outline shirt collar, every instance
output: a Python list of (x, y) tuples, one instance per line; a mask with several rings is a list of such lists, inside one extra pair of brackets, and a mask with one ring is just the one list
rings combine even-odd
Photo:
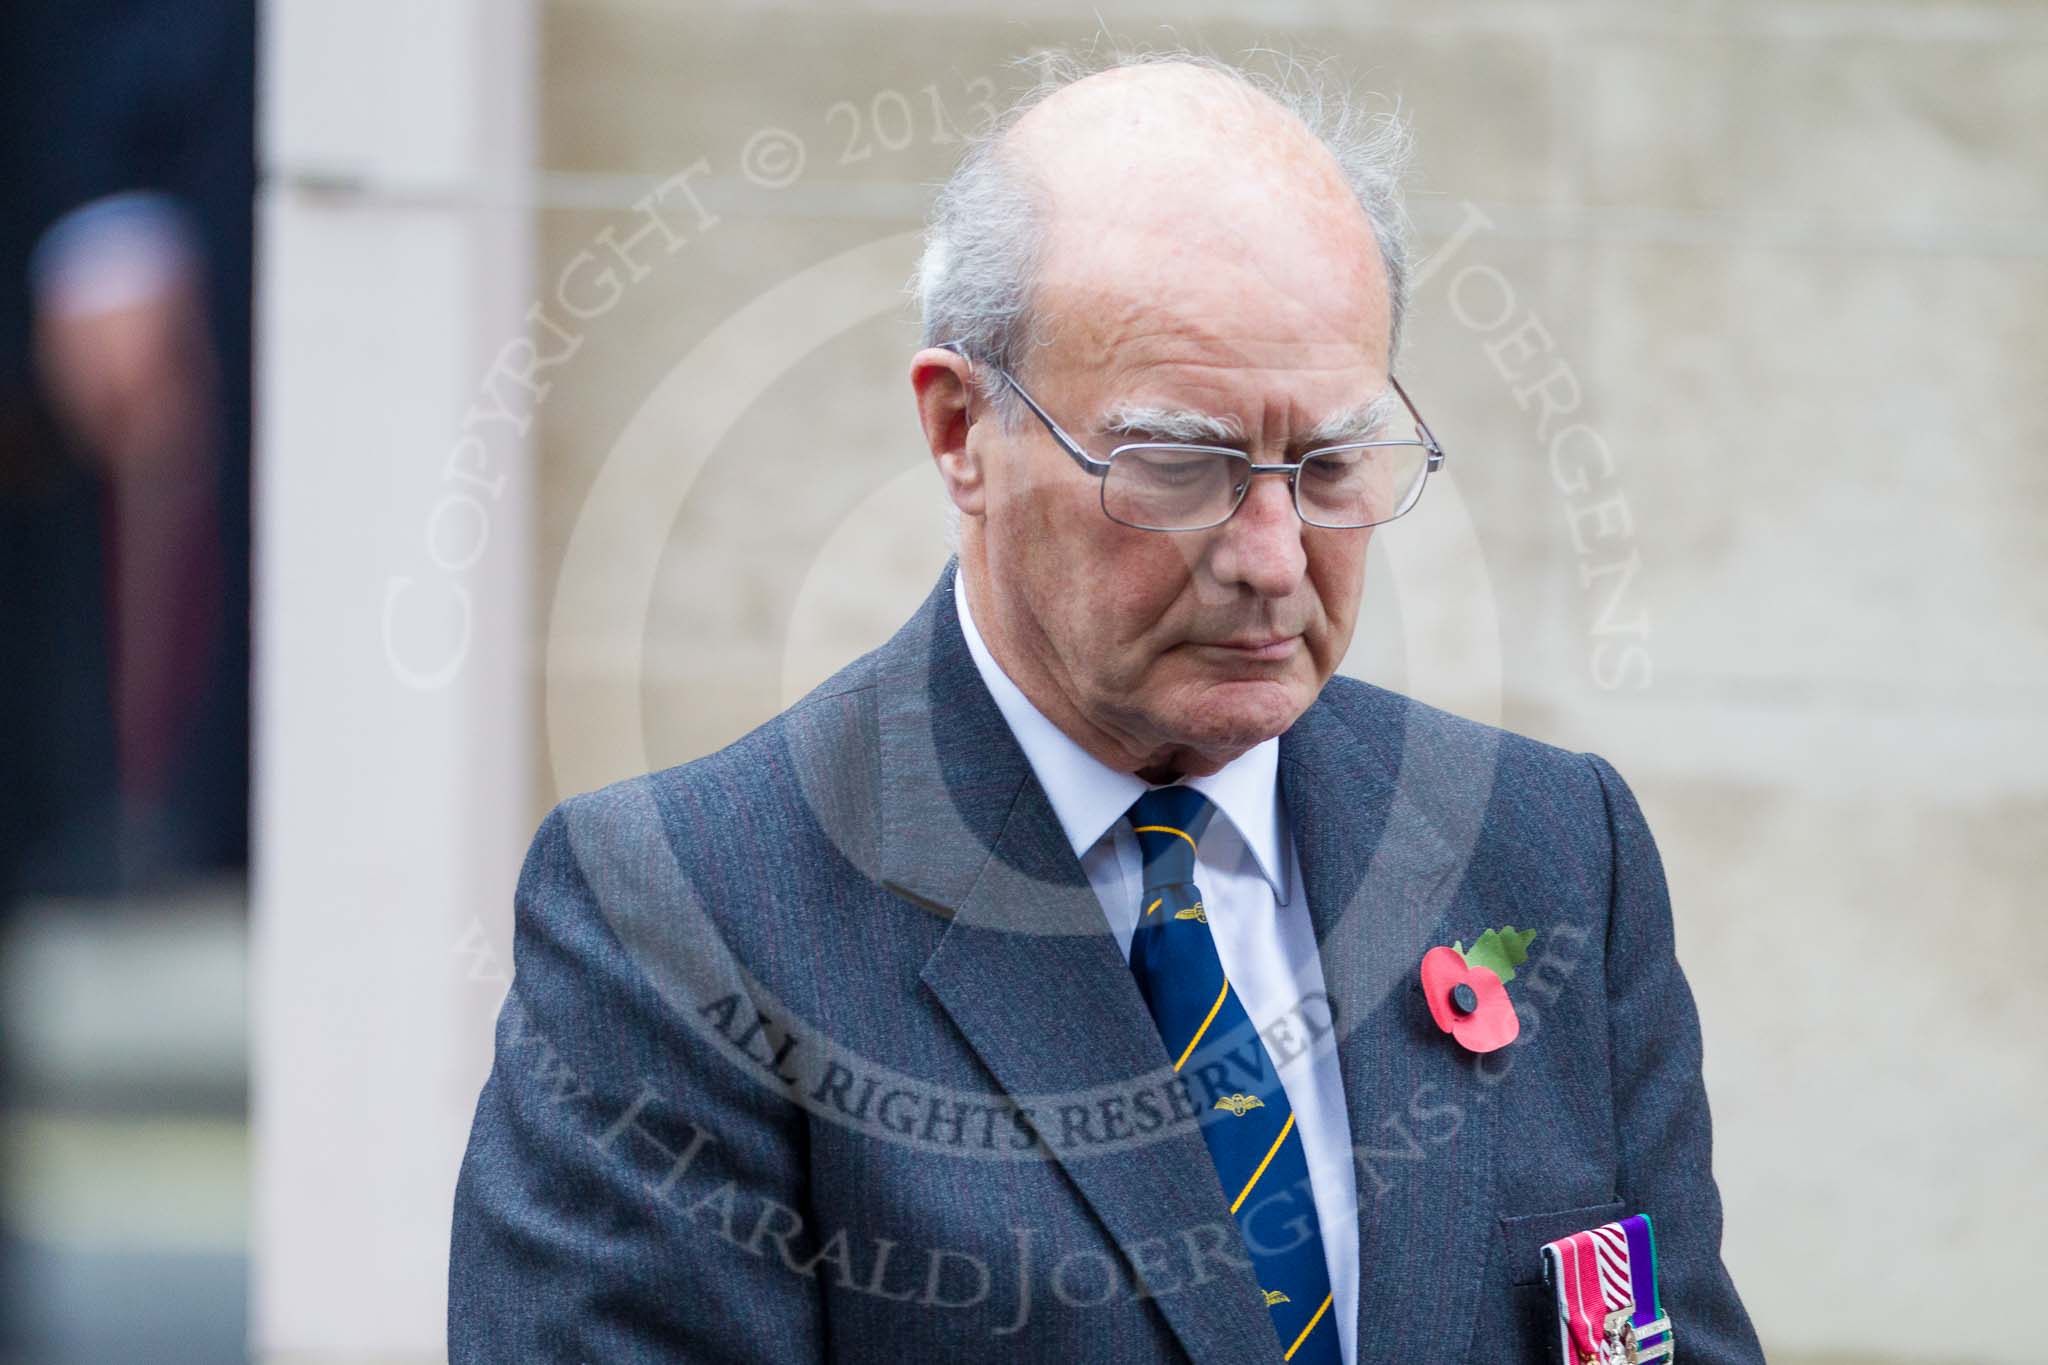
[[(975, 666), (1043, 788), (1077, 859), (1094, 846), (1149, 786), (1134, 774), (1118, 771), (1102, 763), (1046, 718), (997, 664), (973, 622), (962, 574), (956, 570), (953, 589), (958, 619)], [(1284, 876), (1282, 822), (1277, 793), (1278, 737), (1254, 747), (1211, 775), (1186, 779), (1186, 783), (1206, 796), (1242, 837), (1280, 904), (1287, 904), (1288, 892)]]

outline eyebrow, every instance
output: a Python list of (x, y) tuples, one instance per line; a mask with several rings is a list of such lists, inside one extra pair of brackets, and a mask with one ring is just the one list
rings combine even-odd
[(1300, 438), (1303, 448), (1342, 444), (1375, 439), (1384, 433), (1404, 407), (1399, 399), (1390, 389), (1375, 397), (1325, 417)]
[(1105, 413), (1101, 429), (1105, 435), (1147, 438), (1166, 441), (1211, 444), (1239, 443), (1243, 440), (1242, 425), (1232, 416), (1217, 416), (1191, 409), (1178, 409), (1118, 403)]
[[(1106, 436), (1213, 445), (1243, 445), (1243, 425), (1233, 416), (1220, 416), (1196, 410), (1118, 403), (1106, 411), (1100, 428)], [(1398, 399), (1390, 390), (1325, 417), (1291, 443), (1301, 450), (1372, 439), (1382, 433), (1402, 408)]]

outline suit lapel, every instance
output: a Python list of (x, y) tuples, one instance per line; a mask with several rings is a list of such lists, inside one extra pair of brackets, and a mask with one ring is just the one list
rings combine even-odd
[[(1457, 776), (1487, 770), (1485, 754), (1448, 757), (1425, 746), (1404, 702), (1382, 693), (1357, 712), (1376, 721), (1355, 729), (1327, 698), (1314, 705), (1282, 739), (1280, 778), (1337, 1027), (1360, 1199), (1358, 1359), (1462, 1359), (1492, 1241), (1493, 1114), (1471, 1057), (1432, 1024), (1416, 981), (1422, 953), (1487, 927), (1455, 920), (1453, 907), (1490, 792)], [(1121, 1093), (1171, 1074), (1162, 1044), (1048, 801), (974, 668), (953, 609), (950, 568), (922, 609), (884, 651), (880, 713), (880, 869), (888, 886), (952, 921), (922, 976), (986, 1067), (1017, 1102), (1052, 1106), (1039, 1115), (1057, 1137), (1056, 1106), (1074, 1092), (1105, 1085)], [(1116, 1242), (1125, 1247), (1230, 1219), (1200, 1135), (1188, 1130), (1142, 1146), (1051, 1153)], [(1271, 1351), (1272, 1338), (1254, 1278), (1238, 1271), (1191, 1292), (1161, 1294), (1158, 1306), (1194, 1360), (1256, 1359)]]
[(1470, 938), (1485, 926), (1454, 922), (1452, 909), (1489, 792), (1453, 785), (1448, 817), (1443, 792), (1426, 790), (1444, 755), (1418, 753), (1405, 702), (1382, 693), (1359, 713), (1389, 717), (1361, 735), (1326, 698), (1311, 707), (1281, 741), (1281, 791), (1295, 838), (1326, 985), (1335, 1010), (1339, 1060), (1352, 1132), (1359, 1201), (1358, 1360), (1463, 1359), (1492, 1240), (1492, 1114), (1470, 1056), (1433, 1025), (1418, 986), (1419, 963), (1428, 948)]
[[(880, 719), (882, 809), (879, 832), (882, 877), (890, 887), (951, 920), (921, 976), (1006, 1094), (1036, 1112), (1048, 1149), (1114, 1240), (1125, 1249), (1156, 1238), (1179, 1253), (1181, 1232), (1232, 1223), (1207, 1147), (1192, 1126), (1151, 1141), (1062, 1150), (1057, 1106), (1161, 1087), (1172, 1077), (1170, 1062), (1101, 910), (1044, 794), (972, 664), (953, 608), (950, 570), (925, 606), (886, 651)], [(1160, 1293), (1155, 1301), (1189, 1356), (1198, 1361), (1242, 1361), (1270, 1354), (1275, 1343), (1262, 1296), (1249, 1270), (1223, 1270), (1198, 1289)]]

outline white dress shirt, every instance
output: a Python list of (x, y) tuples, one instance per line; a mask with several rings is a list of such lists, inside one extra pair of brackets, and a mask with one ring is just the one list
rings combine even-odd
[[(1185, 780), (1217, 808), (1198, 850), (1196, 874), (1225, 976), (1261, 1033), (1282, 1016), (1295, 1015), (1291, 1036), (1317, 1041), (1278, 1070), (1302, 1141), (1332, 1288), (1332, 1304), (1344, 1362), (1356, 1362), (1358, 1213), (1350, 1134), (1336, 1050), (1325, 1005), (1324, 982), (1292, 838), (1285, 821), (1277, 785), (1278, 738), (1262, 743), (1211, 775)], [(1105, 913), (1109, 929), (1127, 960), (1141, 904), (1143, 855), (1125, 812), (1149, 787), (1140, 777), (1103, 765), (1045, 717), (996, 663), (973, 622), (961, 573), (955, 573), (954, 596), (963, 634), (978, 671), (1040, 783)]]

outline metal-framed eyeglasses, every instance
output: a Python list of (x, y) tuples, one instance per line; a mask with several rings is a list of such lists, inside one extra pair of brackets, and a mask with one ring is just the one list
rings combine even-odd
[(1058, 445), (1084, 472), (1100, 480), (1102, 510), (1112, 521), (1138, 529), (1171, 532), (1207, 530), (1227, 522), (1242, 504), (1254, 477), (1269, 474), (1287, 476), (1298, 516), (1308, 525), (1329, 529), (1361, 529), (1389, 522), (1413, 510), (1429, 475), (1443, 466), (1444, 451), (1397, 380), (1388, 378), (1406, 413), (1406, 422), (1397, 416), (1379, 425), (1370, 438), (1310, 448), (1294, 463), (1258, 463), (1244, 451), (1223, 446), (1147, 440), (1125, 442), (1098, 460), (1060, 426), (1003, 367), (973, 358), (960, 342), (940, 345), (974, 364), (988, 364), (1045, 427)]

